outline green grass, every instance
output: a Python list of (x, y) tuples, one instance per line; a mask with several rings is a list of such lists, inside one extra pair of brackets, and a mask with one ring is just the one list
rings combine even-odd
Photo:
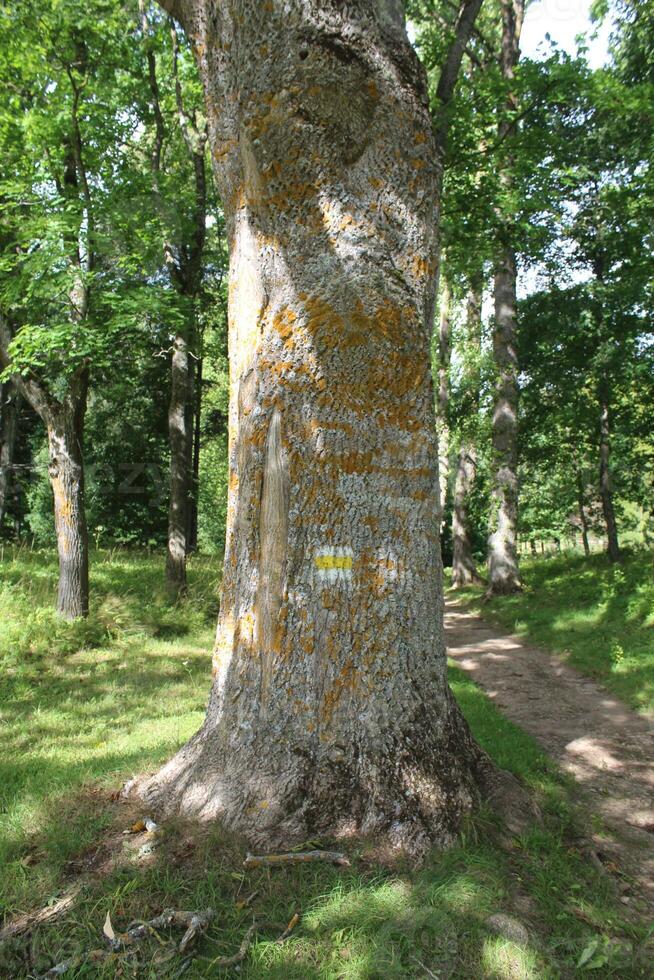
[[(105, 552), (93, 555), (92, 612), (88, 624), (62, 624), (48, 611), (54, 595), (55, 569), (49, 554), (6, 552), (2, 566), (0, 637), (1, 662), (0, 903), (7, 917), (46, 905), (82, 873), (90, 874), (75, 907), (54, 922), (42, 924), (28, 939), (17, 938), (0, 946), (0, 976), (19, 978), (102, 946), (102, 925), (108, 910), (118, 930), (134, 919), (153, 917), (164, 907), (216, 909), (216, 918), (198, 945), (186, 977), (234, 976), (234, 971), (216, 969), (215, 958), (235, 952), (254, 914), (273, 925), (260, 932), (240, 970), (241, 977), (364, 980), (437, 976), (461, 978), (552, 978), (587, 975), (577, 964), (586, 949), (596, 977), (645, 977), (651, 949), (644, 928), (626, 919), (607, 875), (600, 876), (579, 853), (576, 816), (568, 802), (566, 784), (532, 740), (504, 718), (467, 676), (452, 667), (451, 684), (477, 738), (502, 765), (514, 771), (537, 795), (544, 810), (545, 824), (519, 840), (505, 841), (490, 815), (481, 813), (466, 828), (459, 847), (432, 855), (419, 871), (400, 860), (382, 860), (373, 842), (350, 841), (351, 869), (311, 866), (283, 870), (243, 872), (244, 844), (220, 829), (167, 823), (151, 859), (138, 860), (123, 833), (136, 814), (111, 796), (131, 775), (155, 767), (200, 724), (208, 691), (218, 572), (216, 564), (199, 558), (192, 561), (190, 599), (171, 608), (164, 600), (161, 557)], [(66, 977), (173, 977), (179, 958), (168, 966), (157, 962), (158, 944), (153, 938), (132, 962), (81, 960)], [(499, 910), (516, 916), (528, 927), (530, 939), (524, 947), (492, 934), (484, 920)], [(302, 916), (290, 939), (281, 945), (274, 940), (297, 909)], [(256, 889), (252, 911), (237, 903)], [(122, 859), (100, 873), (110, 854)]]
[(485, 617), (559, 654), (581, 672), (600, 681), (611, 691), (636, 710), (654, 712), (654, 554), (645, 551), (627, 555), (619, 566), (610, 566), (605, 555), (564, 555), (551, 558), (522, 560), (521, 566), (525, 587), (522, 593), (508, 597), (498, 597), (484, 602), (482, 589), (474, 587), (455, 593)]

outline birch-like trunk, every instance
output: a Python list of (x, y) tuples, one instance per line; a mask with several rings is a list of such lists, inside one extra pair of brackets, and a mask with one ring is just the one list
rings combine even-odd
[(576, 472), (578, 506), (582, 540), (584, 551), (586, 557), (590, 557), (590, 550), (588, 534), (588, 523), (586, 513), (584, 494), (584, 486), (581, 472), (578, 468)]
[(497, 595), (512, 593), (521, 587), (517, 550), (518, 493), (517, 464), (517, 437), (518, 369), (516, 349), (516, 275), (515, 253), (508, 248), (496, 270), (494, 283), (495, 311), (493, 338), (493, 348), (497, 377), (492, 423), (492, 456), (493, 482), (489, 523), (489, 593)]
[(621, 560), (616, 519), (613, 501), (613, 494), (610, 467), (610, 391), (607, 383), (600, 383), (599, 406), (599, 486), (607, 537), (607, 548), (610, 561), (615, 564)]
[(477, 462), (477, 418), (479, 410), (480, 386), (480, 368), (482, 333), (482, 295), (483, 281), (481, 269), (471, 277), (466, 307), (466, 329), (463, 355), (464, 359), (463, 382), (465, 386), (464, 416), (461, 427), (461, 444), (458, 455), (454, 492), (452, 523), (453, 554), (452, 559), (452, 587), (457, 588), (482, 580), (476, 570), (472, 549), (472, 540), (468, 508), (468, 501), (475, 482)]
[(84, 476), (82, 450), (82, 424), (84, 409), (80, 406), (63, 405), (52, 411), (47, 420), (47, 432), (49, 455), (49, 465), (48, 470), (54, 498), (54, 514), (59, 564), (57, 610), (66, 620), (87, 616), (89, 607), (88, 536), (84, 503)]
[(211, 698), (204, 728), (139, 792), (161, 810), (217, 819), (268, 848), (333, 832), (384, 832), (392, 841), (415, 850), (452, 840), (462, 816), (474, 804), (488, 767), (447, 688), (439, 553), (437, 444), (430, 358), (436, 250), (433, 140), (424, 73), (406, 37), (399, 4), (276, 2), (180, 0), (167, 6), (183, 19), (196, 51), (206, 92), (211, 147), (230, 240), (230, 476), (227, 539)]
[(441, 304), (439, 324), (438, 351), (437, 429), (439, 456), (439, 492), (441, 524), (446, 505), (449, 476), (449, 454), (450, 448), (449, 403), (452, 332), (451, 328), (452, 298), (448, 280), (441, 270)]
[(186, 591), (186, 559), (188, 551), (188, 535), (190, 522), (193, 438), (193, 371), (187, 337), (178, 333), (173, 342), (171, 373), (171, 393), (168, 416), (168, 425), (171, 467), (167, 557), (166, 562), (166, 578), (169, 591), (175, 598)]
[[(516, 343), (516, 306), (517, 265), (511, 216), (501, 215), (498, 238), (499, 248), (494, 281), (495, 317), (493, 340), (493, 349), (497, 378), (492, 424), (492, 493), (489, 520), (489, 595), (509, 594), (521, 588), (517, 548), (518, 510), (518, 482), (517, 473), (518, 451), (518, 365)], [(517, 99), (512, 85), (520, 54), (519, 43), (524, 13), (524, 0), (501, 0), (502, 26), (501, 67), (503, 77), (508, 86), (504, 117), (498, 126), (499, 138), (509, 143), (518, 130), (514, 118), (517, 107)], [(509, 151), (500, 175), (500, 183), (505, 195), (510, 192), (513, 181), (513, 157)]]
[(20, 395), (12, 384), (2, 382), (0, 386), (0, 533), (3, 526), (7, 510), (12, 493), (14, 458), (18, 426), (18, 412)]

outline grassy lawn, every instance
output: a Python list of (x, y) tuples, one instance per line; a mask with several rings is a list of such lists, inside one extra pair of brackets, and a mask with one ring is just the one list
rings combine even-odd
[(654, 553), (640, 552), (626, 555), (622, 565), (611, 567), (604, 555), (566, 555), (553, 558), (524, 560), (520, 563), (526, 586), (521, 594), (483, 601), (483, 589), (471, 587), (456, 594), (485, 617), (540, 645), (555, 651), (581, 672), (598, 680), (632, 707), (644, 712), (654, 712)]
[[(164, 825), (151, 857), (140, 858), (123, 832), (138, 815), (114, 793), (133, 774), (155, 767), (200, 725), (207, 696), (219, 570), (214, 560), (192, 560), (190, 599), (174, 607), (165, 603), (162, 556), (101, 552), (92, 557), (92, 614), (87, 624), (62, 624), (51, 612), (56, 570), (49, 554), (5, 551), (0, 570), (0, 907), (7, 918), (54, 902), (80, 874), (86, 883), (74, 907), (54, 922), (41, 924), (27, 940), (19, 937), (0, 944), (0, 977), (22, 978), (102, 947), (102, 925), (109, 911), (116, 929), (169, 908), (215, 908), (217, 916), (198, 945), (184, 977), (222, 977), (235, 973), (215, 967), (216, 958), (235, 953), (254, 915), (272, 925), (261, 930), (240, 967), (240, 977), (369, 980), (377, 978), (552, 978), (581, 976), (646, 977), (652, 941), (618, 900), (610, 876), (598, 874), (580, 851), (581, 820), (568, 803), (566, 784), (530, 738), (504, 719), (466, 675), (453, 668), (452, 685), (477, 738), (502, 765), (517, 773), (537, 795), (544, 812), (544, 826), (519, 839), (507, 841), (487, 813), (470, 822), (457, 849), (433, 854), (421, 869), (380, 857), (373, 842), (351, 842), (349, 869), (316, 866), (243, 872), (244, 844), (217, 827), (201, 829), (179, 823)], [(105, 961), (81, 957), (65, 977), (173, 977), (181, 962), (162, 963), (156, 938), (145, 942), (137, 958)], [(495, 934), (485, 920), (497, 911), (516, 916), (528, 929), (529, 941), (521, 944)], [(296, 910), (301, 916), (288, 941), (279, 945), (275, 939)], [(257, 890), (251, 909), (241, 907), (243, 898)]]

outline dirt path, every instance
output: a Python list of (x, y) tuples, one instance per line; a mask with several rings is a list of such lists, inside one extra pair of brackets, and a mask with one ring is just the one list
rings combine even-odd
[(445, 606), (445, 627), (449, 656), (477, 682), (507, 717), (533, 736), (562, 769), (575, 777), (582, 801), (601, 817), (610, 834), (600, 836), (588, 830), (604, 863), (614, 861), (633, 882), (632, 898), (626, 890), (624, 903), (644, 901), (654, 910), (654, 725), (630, 710), (602, 687), (568, 667), (552, 653), (537, 648), (487, 622), (446, 595)]

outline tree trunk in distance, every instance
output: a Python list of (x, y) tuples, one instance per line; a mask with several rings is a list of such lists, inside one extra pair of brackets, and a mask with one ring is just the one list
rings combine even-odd
[(601, 500), (607, 535), (608, 556), (611, 562), (616, 563), (622, 559), (619, 545), (617, 527), (613, 502), (610, 468), (610, 396), (608, 384), (602, 382), (600, 386), (599, 407), (600, 411), (599, 424), (599, 483)]
[(577, 485), (578, 506), (584, 552), (586, 557), (590, 557), (590, 551), (588, 535), (588, 526), (585, 507), (583, 479), (579, 468), (576, 473)]
[(88, 537), (84, 501), (84, 478), (82, 448), (82, 421), (85, 407), (65, 405), (52, 413), (46, 422), (49, 454), (49, 475), (54, 497), (54, 513), (59, 563), (59, 574), (57, 610), (65, 619), (73, 619), (87, 616), (89, 608), (89, 582)]
[[(497, 373), (497, 382), (492, 424), (492, 452), (493, 484), (489, 524), (489, 595), (511, 594), (521, 588), (517, 551), (518, 499), (517, 463), (518, 459), (518, 365), (516, 345), (516, 293), (517, 269), (511, 217), (505, 215), (501, 220), (499, 257), (496, 265), (494, 282), (495, 318), (493, 337), (493, 350)], [(524, 0), (501, 0), (502, 26), (501, 68), (503, 77), (509, 84), (513, 81), (520, 54), (519, 43), (524, 11)], [(498, 124), (499, 139), (510, 140), (518, 129), (512, 117), (517, 108), (516, 92), (509, 86), (506, 104), (507, 116)], [(508, 193), (513, 181), (512, 168), (514, 159), (509, 155), (500, 178), (501, 185)]]
[(482, 304), (483, 274), (479, 269), (471, 278), (467, 301), (464, 364), (465, 377), (468, 387), (466, 402), (466, 412), (468, 417), (463, 420), (463, 434), (457, 462), (452, 519), (453, 554), (452, 559), (452, 588), (459, 588), (469, 584), (482, 581), (476, 570), (472, 549), (471, 535), (468, 511), (468, 498), (475, 482), (477, 461), (476, 432), (475, 420), (479, 409), (480, 381), (480, 364), (482, 333)]
[(10, 382), (1, 382), (0, 387), (0, 533), (3, 526), (6, 513), (12, 491), (14, 457), (18, 426), (18, 413), (20, 396), (18, 392)]
[(451, 312), (452, 298), (448, 279), (441, 273), (442, 285), (438, 343), (438, 382), (437, 405), (437, 432), (438, 436), (440, 521), (442, 525), (446, 503), (449, 473), (449, 449), (450, 437), (448, 416), (451, 352)]
[(198, 517), (199, 495), (199, 477), (201, 437), (202, 388), (203, 358), (199, 354), (196, 363), (194, 389), (195, 401), (194, 406), (193, 429), (192, 463), (191, 472), (191, 489), (189, 511), (189, 526), (187, 538), (187, 556), (198, 548)]
[(166, 579), (170, 596), (175, 598), (185, 593), (187, 585), (186, 576), (187, 539), (189, 525), (193, 439), (192, 412), (192, 366), (190, 362), (189, 344), (185, 335), (177, 334), (173, 340), (171, 379), (171, 392), (168, 417), (170, 456), (170, 493), (166, 571)]
[(451, 841), (486, 780), (489, 762), (474, 742), (447, 686), (442, 614), (436, 429), (430, 359), (436, 253), (433, 137), (423, 70), (406, 37), (399, 4), (245, 2), (170, 0), (194, 44), (206, 93), (211, 147), (230, 240), (230, 479), (227, 538), (211, 698), (204, 727), (156, 776), (139, 786), (140, 797), (162, 812), (218, 819), (267, 849), (299, 842), (315, 834), (376, 833), (414, 852)]
[(518, 392), (517, 381), (518, 369), (515, 343), (516, 325), (516, 276), (515, 253), (508, 248), (496, 270), (494, 283), (495, 301), (495, 319), (493, 335), (493, 351), (498, 374), (492, 424), (493, 485), (489, 526), (489, 594), (498, 595), (509, 594), (521, 588), (517, 554), (518, 489), (517, 470), (517, 410)]

